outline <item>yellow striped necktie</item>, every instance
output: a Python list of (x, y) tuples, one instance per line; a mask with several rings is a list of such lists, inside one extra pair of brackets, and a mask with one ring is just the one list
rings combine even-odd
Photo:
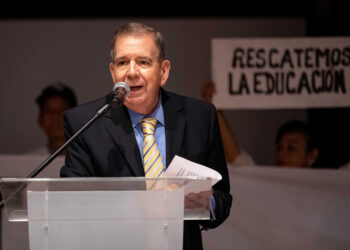
[(146, 117), (141, 120), (141, 124), (143, 133), (143, 160), (145, 175), (145, 177), (149, 177), (154, 178), (160, 177), (163, 175), (164, 169), (162, 158), (159, 150), (156, 143), (154, 134), (155, 134), (157, 119), (150, 117)]

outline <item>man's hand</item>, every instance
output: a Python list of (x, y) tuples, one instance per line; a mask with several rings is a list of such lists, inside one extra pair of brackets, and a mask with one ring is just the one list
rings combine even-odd
[(189, 194), (185, 196), (185, 208), (189, 209), (198, 208), (209, 208), (210, 206), (210, 197), (213, 193), (213, 191), (212, 189), (207, 191), (202, 191), (198, 193), (189, 193)]
[(204, 84), (201, 89), (201, 98), (206, 101), (211, 103), (212, 102), (212, 98), (213, 96), (216, 92), (216, 88), (214, 83), (212, 82), (208, 82)]

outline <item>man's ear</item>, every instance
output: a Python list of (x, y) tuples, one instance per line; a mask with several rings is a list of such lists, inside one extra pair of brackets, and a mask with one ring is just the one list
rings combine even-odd
[(109, 67), (112, 79), (114, 84), (116, 83), (115, 77), (116, 79), (115, 74), (115, 66), (113, 62), (110, 62)]
[(168, 60), (164, 60), (161, 64), (161, 82), (160, 86), (163, 87), (165, 84), (169, 76), (170, 68), (170, 61)]
[(319, 155), (319, 150), (316, 148), (314, 149), (310, 152), (308, 153), (307, 157), (307, 161), (308, 167), (312, 167), (312, 166), (316, 161)]

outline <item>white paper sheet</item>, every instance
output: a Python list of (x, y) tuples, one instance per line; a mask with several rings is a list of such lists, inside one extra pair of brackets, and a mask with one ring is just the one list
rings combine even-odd
[(193, 162), (177, 155), (175, 155), (175, 156), (165, 172), (165, 176), (168, 177), (194, 176), (203, 177), (207, 177), (211, 178), (212, 183), (211, 184), (212, 186), (222, 179), (222, 176), (216, 171), (203, 165), (196, 163)]

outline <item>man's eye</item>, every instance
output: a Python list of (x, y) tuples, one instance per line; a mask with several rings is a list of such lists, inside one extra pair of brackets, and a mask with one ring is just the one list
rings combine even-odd
[(123, 66), (126, 65), (127, 62), (125, 61), (117, 61), (117, 65), (119, 66)]
[(150, 62), (146, 60), (141, 60), (140, 63), (142, 65), (147, 66), (145, 65), (150, 65)]

